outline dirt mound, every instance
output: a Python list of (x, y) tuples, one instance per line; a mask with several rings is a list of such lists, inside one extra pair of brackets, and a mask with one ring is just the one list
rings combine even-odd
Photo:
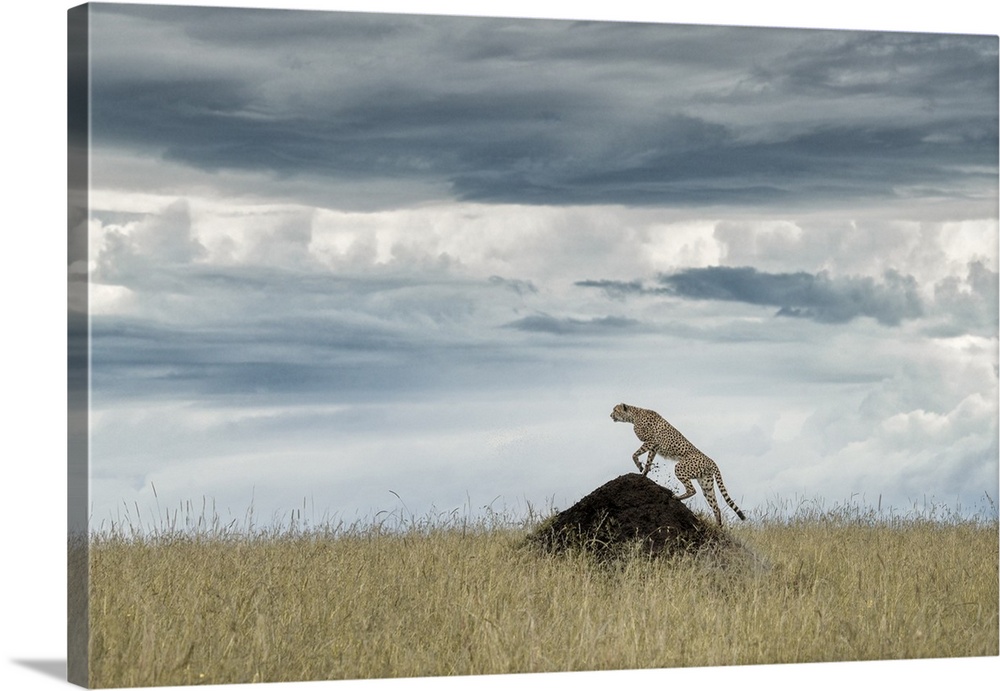
[(601, 486), (564, 511), (556, 514), (529, 536), (529, 540), (552, 552), (581, 547), (600, 557), (613, 557), (637, 548), (643, 553), (655, 556), (674, 554), (681, 551), (697, 551), (724, 538), (724, 533), (714, 525), (707, 525), (668, 489), (637, 473), (630, 473), (619, 477)]

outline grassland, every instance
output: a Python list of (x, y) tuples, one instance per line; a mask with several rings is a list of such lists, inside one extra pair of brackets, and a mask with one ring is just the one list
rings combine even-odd
[(523, 545), (529, 524), (495, 518), (417, 522), (389, 529), (378, 524), (303, 529), (294, 525), (262, 531), (225, 529), (167, 530), (146, 535), (114, 528), (92, 535), (90, 549), (91, 686), (106, 687), (445, 675), (998, 655), (998, 535), (996, 518), (974, 520), (883, 517), (869, 511), (804, 512), (791, 518), (760, 517), (728, 528), (753, 557), (723, 562), (686, 556), (664, 561), (634, 558), (603, 566), (581, 552), (551, 556)]

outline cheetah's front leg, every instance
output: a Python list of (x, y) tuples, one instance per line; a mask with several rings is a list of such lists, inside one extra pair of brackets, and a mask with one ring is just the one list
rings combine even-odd
[[(632, 459), (636, 466), (644, 476), (648, 473), (655, 453), (655, 446), (650, 442), (646, 442), (633, 454)], [(647, 452), (649, 454), (647, 463), (644, 469), (638, 457)]]
[(648, 456), (645, 466), (642, 470), (642, 475), (647, 476), (653, 464), (654, 459), (656, 454), (656, 448), (650, 450)]

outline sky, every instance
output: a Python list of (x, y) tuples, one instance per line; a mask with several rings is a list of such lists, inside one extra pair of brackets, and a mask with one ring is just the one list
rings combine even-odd
[[(748, 28), (615, 22), (97, 5), (91, 17), (91, 166), (87, 253), (70, 271), (88, 277), (92, 344), (90, 510), (92, 528), (206, 505), (223, 517), (285, 520), (296, 509), (306, 521), (341, 520), (565, 508), (609, 479), (634, 470), (630, 456), (641, 442), (609, 413), (620, 402), (655, 409), (719, 464), (729, 493), (751, 518), (806, 503), (863, 503), (902, 513), (933, 504), (973, 513), (998, 496), (997, 36)], [(663, 460), (652, 478), (679, 490)]]

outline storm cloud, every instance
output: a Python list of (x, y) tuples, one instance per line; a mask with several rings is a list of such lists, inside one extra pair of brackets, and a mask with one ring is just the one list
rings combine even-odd
[(998, 292), (998, 274), (979, 261), (971, 261), (966, 276), (950, 276), (931, 286), (921, 286), (914, 276), (887, 269), (880, 277), (850, 275), (834, 276), (825, 271), (817, 272), (770, 273), (750, 267), (713, 266), (688, 268), (668, 274), (662, 274), (650, 282), (589, 279), (575, 282), (578, 287), (599, 289), (609, 298), (618, 302), (634, 296), (676, 297), (687, 300), (726, 301), (779, 308), (774, 316), (801, 318), (832, 324), (843, 323), (862, 317), (868, 317), (887, 327), (899, 326), (903, 322), (927, 317), (934, 318), (930, 330), (941, 334), (976, 333), (993, 333), (997, 327)]
[(913, 319), (923, 315), (923, 304), (914, 278), (889, 271), (878, 281), (870, 277), (832, 277), (825, 273), (813, 274), (805, 272), (773, 274), (758, 271), (751, 267), (723, 267), (690, 268), (659, 279), (666, 293), (690, 299), (724, 300), (779, 307), (778, 316), (810, 318), (821, 322), (840, 323), (864, 316), (873, 318), (881, 324), (893, 326), (906, 319)]
[[(394, 181), (405, 189), (413, 184), (440, 198), (492, 203), (567, 204), (803, 206), (812, 202), (904, 198), (912, 194), (975, 194), (994, 183), (997, 113), (979, 94), (996, 92), (996, 40), (967, 37), (500, 19), (228, 10), (98, 6), (98, 28), (143, 36), (142, 47), (162, 43), (177, 47), (168, 57), (135, 53), (135, 43), (112, 39), (95, 46), (93, 137), (98, 146), (135, 148), (204, 171), (252, 171), (280, 178), (315, 181), (344, 184), (353, 180)], [(285, 40), (296, 35), (294, 58)]]

